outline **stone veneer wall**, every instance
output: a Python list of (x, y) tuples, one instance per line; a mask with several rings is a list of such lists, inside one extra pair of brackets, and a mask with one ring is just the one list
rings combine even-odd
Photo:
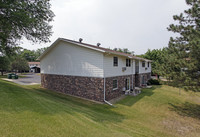
[[(64, 93), (89, 99), (102, 102), (104, 101), (104, 83), (103, 78), (85, 77), (73, 76), (61, 75), (45, 74), (41, 74), (41, 83), (42, 87), (52, 90)], [(111, 77), (107, 77), (106, 80), (106, 100), (110, 100), (120, 96), (124, 94), (123, 89), (125, 86), (125, 82), (126, 78), (130, 78), (130, 90), (132, 87), (132, 75), (133, 77), (133, 89), (136, 85), (137, 86), (141, 87), (141, 80), (142, 76), (145, 76), (145, 81), (147, 81), (150, 79), (151, 73), (144, 73), (142, 74), (130, 75)], [(118, 80), (118, 88), (115, 90), (113, 90), (113, 82), (114, 78)]]
[[(132, 75), (124, 75), (126, 76), (122, 76), (110, 77), (106, 78), (106, 100), (108, 100), (108, 101), (114, 98), (121, 96), (123, 93), (124, 95), (123, 89), (125, 86), (125, 82), (126, 78), (130, 78), (130, 90), (132, 87)], [(113, 80), (114, 80), (117, 79), (118, 81), (118, 88), (119, 89), (113, 90)], [(135, 86), (135, 75), (133, 75), (133, 89)]]
[(135, 83), (136, 87), (142, 87), (142, 78), (144, 75), (144, 80), (147, 82), (150, 78), (151, 80), (151, 73), (144, 73), (140, 74), (135, 74)]
[(61, 75), (45, 74), (41, 74), (41, 83), (42, 87), (52, 90), (68, 94), (85, 98), (97, 101), (103, 102), (104, 97), (103, 90), (104, 86), (103, 85), (103, 78), (84, 77), (74, 76)]

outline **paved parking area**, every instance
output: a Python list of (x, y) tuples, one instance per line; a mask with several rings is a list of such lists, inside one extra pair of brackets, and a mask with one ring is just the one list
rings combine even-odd
[(22, 85), (30, 85), (41, 84), (41, 79), (40, 74), (36, 73), (30, 73), (23, 75), (26, 77), (17, 79), (12, 79), (2, 78), (5, 80), (9, 81)]

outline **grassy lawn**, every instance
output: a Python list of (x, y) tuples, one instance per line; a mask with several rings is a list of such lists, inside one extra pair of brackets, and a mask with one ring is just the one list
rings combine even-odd
[(13, 136), (17, 137), (28, 136), (50, 136), (54, 137), (63, 136), (82, 136), (80, 137), (88, 136), (95, 137), (93, 136), (106, 137), (126, 137), (130, 136), (147, 137), (171, 137), (175, 136), (200, 137), (200, 93), (186, 92), (182, 91), (181, 95), (178, 95), (178, 89), (167, 86), (155, 86), (151, 89), (144, 89), (140, 95), (136, 97), (128, 96), (114, 105), (117, 107), (111, 107), (107, 105), (96, 104), (92, 102), (87, 101), (64, 95), (40, 88), (39, 85), (31, 86), (20, 86), (16, 84), (1, 80), (0, 81), (0, 136)]

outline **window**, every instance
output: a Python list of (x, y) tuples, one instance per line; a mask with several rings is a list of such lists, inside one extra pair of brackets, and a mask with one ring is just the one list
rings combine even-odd
[(130, 67), (131, 65), (131, 60), (130, 59), (126, 59), (126, 67)]
[(113, 66), (118, 66), (118, 57), (114, 57), (113, 60)]
[(113, 80), (113, 90), (117, 89), (118, 87), (118, 81), (117, 80)]
[(142, 62), (142, 67), (145, 67), (145, 61)]
[(148, 61), (148, 66), (149, 68), (150, 64)]

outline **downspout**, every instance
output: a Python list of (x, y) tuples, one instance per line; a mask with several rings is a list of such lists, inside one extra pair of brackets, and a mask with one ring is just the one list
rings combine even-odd
[(133, 59), (132, 61), (132, 90), (133, 88)]
[(109, 103), (111, 102), (106, 101), (106, 80), (105, 75), (104, 62), (104, 55), (103, 57), (103, 75), (104, 79), (103, 77), (104, 81), (104, 102), (111, 106), (113, 106), (113, 104)]
[(106, 94), (105, 85), (106, 81), (105, 83), (106, 78), (104, 76), (104, 102), (111, 106), (113, 106), (113, 104), (109, 103), (111, 102), (106, 101)]

